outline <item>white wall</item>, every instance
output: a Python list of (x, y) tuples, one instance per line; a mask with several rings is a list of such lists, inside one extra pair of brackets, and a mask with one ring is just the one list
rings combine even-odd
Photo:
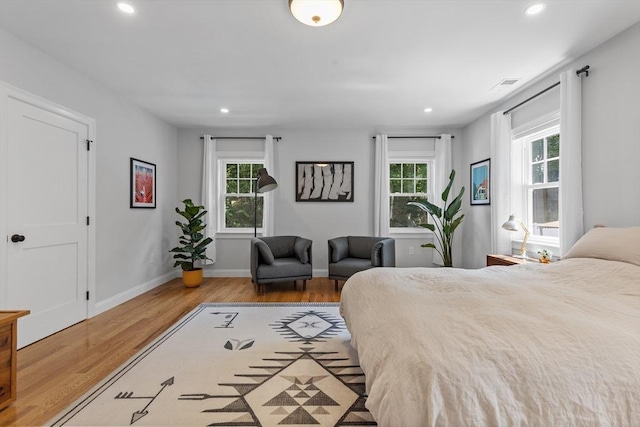
[[(95, 312), (103, 311), (151, 287), (164, 282), (175, 275), (168, 251), (178, 233), (166, 225), (172, 222), (173, 209), (176, 204), (177, 182), (177, 129), (121, 99), (104, 87), (4, 30), (0, 30), (0, 80), (95, 119), (97, 126), (95, 143), (96, 155), (96, 218), (91, 219), (96, 223), (96, 281)], [(129, 209), (129, 160), (130, 156), (157, 164), (157, 209)], [(155, 258), (154, 264), (150, 263), (152, 253)]]
[[(562, 68), (581, 68), (585, 65), (590, 65), (590, 76), (583, 79), (582, 118), (583, 151), (582, 155), (584, 212), (585, 230), (602, 223), (611, 226), (624, 226), (640, 224), (640, 121), (640, 24), (637, 24)], [(463, 267), (478, 268), (485, 265), (485, 255), (490, 252), (490, 206), (470, 206), (467, 198), (464, 208), (467, 213), (466, 224), (462, 237), (463, 255)], [(460, 160), (466, 165), (490, 157), (490, 113), (484, 115), (463, 129), (463, 148)], [(559, 108), (559, 91), (554, 89), (512, 113), (512, 125), (516, 127), (538, 116)], [(560, 70), (556, 72), (509, 100), (495, 107), (491, 111), (505, 110), (558, 81)], [(467, 166), (464, 182), (469, 182), (469, 172)]]
[[(299, 235), (312, 240), (314, 276), (327, 276), (327, 241), (331, 238), (346, 235), (373, 235), (374, 161), (374, 142), (371, 137), (378, 131), (358, 129), (354, 130), (337, 129), (314, 130), (240, 129), (178, 129), (178, 169), (179, 173), (178, 194), (179, 201), (188, 197), (200, 201), (202, 144), (200, 137), (205, 133), (221, 136), (261, 136), (267, 134), (283, 137), (275, 145), (275, 169), (268, 172), (278, 181), (279, 187), (272, 193), (275, 198), (275, 235)], [(354, 203), (295, 202), (295, 161), (321, 161), (354, 161)], [(249, 275), (249, 236), (227, 238), (218, 234), (217, 264), (207, 268), (206, 274), (215, 276)], [(417, 266), (431, 266), (431, 250), (420, 248), (420, 244), (430, 241), (423, 238), (415, 239), (396, 239), (397, 265), (402, 267)], [(454, 145), (461, 139), (459, 131), (424, 129), (410, 134), (435, 135), (445, 132), (455, 134)], [(389, 130), (384, 132), (390, 135), (401, 135), (407, 132)], [(414, 254), (409, 254), (409, 247), (413, 247)]]
[[(360, 130), (336, 131), (297, 131), (282, 133), (283, 139), (277, 144), (276, 163), (280, 186), (276, 193), (275, 234), (292, 234), (304, 236), (313, 240), (313, 261), (314, 269), (326, 270), (328, 266), (327, 259), (328, 253), (327, 242), (330, 238), (348, 235), (371, 235), (373, 231), (373, 213), (372, 209), (373, 189), (372, 181), (374, 160), (374, 145), (370, 133)], [(295, 161), (325, 161), (354, 161), (354, 203), (295, 202)]]

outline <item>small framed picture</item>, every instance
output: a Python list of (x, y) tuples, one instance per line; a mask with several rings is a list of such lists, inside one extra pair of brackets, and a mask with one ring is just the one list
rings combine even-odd
[(471, 198), (471, 205), (490, 205), (490, 158), (482, 161), (474, 163), (470, 165), (470, 186), (471, 190), (470, 194)]
[(152, 163), (147, 162), (134, 158), (130, 158), (130, 208), (156, 208), (156, 165)]

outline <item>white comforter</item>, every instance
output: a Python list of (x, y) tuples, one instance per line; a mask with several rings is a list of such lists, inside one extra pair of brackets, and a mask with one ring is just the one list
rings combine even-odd
[(341, 308), (366, 377), (368, 397), (366, 405), (381, 427), (464, 426), (640, 426), (640, 267), (620, 262), (591, 259), (570, 259), (547, 265), (535, 264), (467, 270), (445, 268), (375, 269), (356, 274), (347, 281), (342, 292)]

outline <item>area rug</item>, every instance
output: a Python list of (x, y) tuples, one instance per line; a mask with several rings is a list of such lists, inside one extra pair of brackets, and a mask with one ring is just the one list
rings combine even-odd
[(222, 304), (206, 303), (196, 308), (49, 423), (54, 426), (281, 426), (376, 426), (375, 422), (365, 406), (366, 399), (363, 373), (359, 366), (355, 350), (351, 347), (349, 335), (336, 303), (278, 304)]

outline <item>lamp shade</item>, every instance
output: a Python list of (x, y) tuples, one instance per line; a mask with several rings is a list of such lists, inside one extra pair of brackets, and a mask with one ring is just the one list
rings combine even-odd
[(304, 24), (315, 27), (324, 26), (330, 24), (335, 21), (340, 17), (343, 10), (344, 4), (343, 0), (289, 0), (289, 5), (292, 15), (299, 21)]
[(262, 168), (258, 170), (257, 187), (257, 192), (263, 193), (271, 191), (277, 189), (278, 185), (275, 179), (268, 174), (266, 168)]
[(511, 231), (518, 231), (518, 228), (515, 217), (514, 215), (510, 215), (508, 220), (502, 225), (502, 228)]

